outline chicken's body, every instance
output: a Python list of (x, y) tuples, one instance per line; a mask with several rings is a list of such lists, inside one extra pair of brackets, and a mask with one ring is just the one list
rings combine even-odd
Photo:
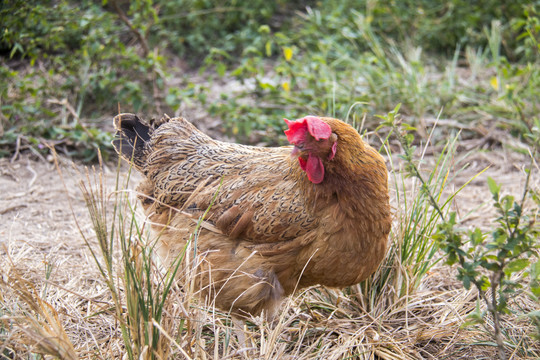
[(159, 242), (159, 253), (163, 259), (173, 260), (184, 248), (195, 228), (197, 219), (210, 209), (205, 219), (209, 226), (203, 228), (197, 238), (197, 250), (201, 258), (198, 281), (202, 295), (215, 300), (215, 305), (223, 310), (256, 315), (263, 310), (271, 313), (283, 298), (298, 289), (317, 284), (335, 287), (344, 287), (358, 283), (374, 272), (385, 254), (391, 221), (387, 185), (387, 172), (382, 157), (362, 140), (353, 128), (338, 120), (327, 118), (316, 119), (330, 125), (333, 138), (317, 140), (316, 145), (337, 137), (337, 145), (327, 144), (324, 155), (314, 152), (302, 153), (299, 160), (291, 156), (292, 147), (266, 148), (225, 143), (211, 139), (182, 118), (166, 119), (153, 131), (132, 114), (121, 114), (115, 118), (115, 124), (122, 136), (114, 145), (124, 157), (130, 159), (145, 177), (138, 188), (139, 195)]

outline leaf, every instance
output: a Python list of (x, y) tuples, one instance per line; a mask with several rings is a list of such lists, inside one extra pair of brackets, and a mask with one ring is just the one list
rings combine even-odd
[(176, 94), (172, 93), (166, 94), (165, 101), (167, 105), (171, 106), (179, 102), (179, 98)]
[(520, 271), (527, 267), (529, 264), (529, 259), (516, 259), (507, 264), (504, 270), (504, 272), (508, 275), (509, 275), (515, 272)]
[(537, 260), (536, 263), (531, 264), (531, 271), (530, 269), (532, 279), (540, 281), (540, 260)]
[(470, 238), (474, 245), (480, 245), (483, 241), (483, 235), (480, 229), (479, 228), (475, 228), (475, 230), (470, 233)]
[(411, 125), (406, 123), (402, 123), (402, 127), (405, 131), (409, 132), (410, 131), (416, 131), (417, 129), (417, 128)]
[(260, 82), (259, 85), (262, 89), (269, 90), (275, 90), (276, 86), (268, 82)]
[(400, 108), (402, 104), (400, 103), (399, 103), (395, 106), (394, 110), (391, 111), (390, 113), (391, 113), (395, 116), (399, 111)]
[(225, 64), (220, 62), (216, 66), (216, 71), (219, 76), (222, 77), (225, 75), (226, 67), (226, 65)]
[(259, 33), (262, 34), (269, 34), (271, 30), (269, 26), (267, 25), (261, 25), (258, 30)]
[(499, 194), (500, 190), (500, 186), (490, 177), (488, 177), (487, 181), (490, 192), (495, 196)]
[(465, 289), (469, 290), (470, 289), (471, 281), (470, 277), (466, 275), (464, 276), (463, 276), (462, 280), (463, 286), (464, 284)]
[(272, 43), (269, 41), (267, 41), (265, 45), (265, 49), (266, 53), (267, 56), (270, 57), (272, 53)]
[(475, 310), (470, 313), (469, 314), (467, 323), (472, 325), (473, 324), (479, 324), (483, 323), (483, 319), (485, 315), (485, 312), (481, 311), (480, 304), (479, 300), (477, 300)]
[(480, 287), (482, 291), (487, 291), (491, 285), (489, 278), (484, 275), (480, 278), (479, 282), (480, 286)]
[(293, 53), (293, 49), (289, 47), (284, 47), (283, 49), (283, 53), (286, 61), (290, 61), (292, 59)]
[(458, 258), (455, 252), (450, 252), (449, 254), (448, 252), (448, 257), (446, 261), (446, 264), (451, 265), (455, 264), (457, 262)]
[(499, 265), (496, 263), (491, 262), (487, 262), (487, 263), (482, 264), (482, 267), (490, 271), (495, 272), (499, 271)]

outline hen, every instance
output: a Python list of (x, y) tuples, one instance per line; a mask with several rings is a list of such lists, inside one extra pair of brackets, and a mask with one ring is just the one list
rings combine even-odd
[(284, 120), (289, 128), (284, 132), (292, 146), (272, 148), (247, 146), (216, 141), (201, 132), (183, 118), (165, 118), (147, 124), (133, 114), (120, 114), (113, 119), (117, 134), (113, 144), (120, 155), (132, 163), (145, 176), (136, 190), (158, 241), (158, 254), (169, 263), (183, 250), (195, 229), (197, 220), (209, 209), (196, 243), (199, 256), (197, 282), (201, 296), (214, 300), (217, 307), (238, 315), (257, 315), (264, 311), (271, 316), (283, 298), (298, 289), (317, 284), (333, 287), (343, 287), (359, 283), (375, 271), (385, 254), (391, 225), (386, 166), (379, 153), (363, 141), (355, 129), (338, 119), (310, 116), (294, 121)]

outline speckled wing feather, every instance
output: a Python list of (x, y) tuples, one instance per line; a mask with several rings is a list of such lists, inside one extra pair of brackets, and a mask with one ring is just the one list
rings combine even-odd
[(210, 207), (206, 220), (213, 224), (226, 235), (255, 243), (262, 243), (293, 240), (317, 227), (316, 219), (308, 213), (291, 170), (290, 147), (274, 148), (265, 148), (226, 143), (213, 140), (182, 118), (174, 118), (158, 127), (154, 132), (146, 148), (147, 156), (144, 168), (147, 178), (139, 188), (147, 202), (154, 200), (154, 211), (159, 212), (172, 208), (193, 214), (195, 219)]

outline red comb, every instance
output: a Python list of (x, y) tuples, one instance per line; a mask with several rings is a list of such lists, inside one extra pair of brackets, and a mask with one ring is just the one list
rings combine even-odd
[(330, 126), (319, 118), (314, 116), (307, 116), (303, 118), (293, 121), (284, 119), (290, 129), (284, 131), (288, 140), (291, 144), (295, 144), (304, 140), (306, 130), (310, 132), (308, 133), (316, 139), (316, 140), (327, 139), (331, 136), (332, 131)]

